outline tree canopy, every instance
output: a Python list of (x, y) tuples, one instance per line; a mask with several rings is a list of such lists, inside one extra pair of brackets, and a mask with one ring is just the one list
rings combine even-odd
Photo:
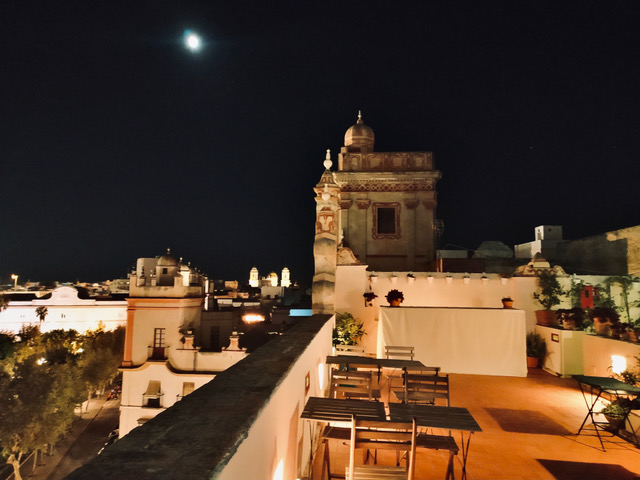
[(122, 356), (124, 329), (107, 332), (102, 328), (80, 335), (74, 331), (54, 330), (41, 335), (38, 326), (23, 328), (17, 336), (0, 332), (0, 434), (0, 449), (7, 462), (13, 465), (16, 480), (21, 480), (19, 469), (21, 457), (26, 453), (56, 442), (70, 427), (75, 417), (75, 407), (87, 398), (87, 393), (107, 385), (115, 376)]

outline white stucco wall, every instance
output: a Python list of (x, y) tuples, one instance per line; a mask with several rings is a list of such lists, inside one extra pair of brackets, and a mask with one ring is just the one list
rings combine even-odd
[[(178, 401), (178, 395), (182, 395), (184, 382), (194, 382), (194, 390), (205, 384), (216, 376), (212, 374), (192, 373), (175, 373), (169, 370), (164, 362), (148, 362), (138, 368), (123, 370), (123, 377), (121, 398), (119, 432), (121, 438), (138, 425), (138, 418), (152, 418)], [(162, 397), (161, 408), (153, 408), (143, 407), (143, 395), (146, 391), (149, 381), (160, 381)]]
[(611, 376), (612, 355), (620, 356), (625, 358), (628, 368), (633, 369), (637, 366), (637, 362), (636, 358), (640, 355), (640, 345), (627, 342), (604, 337), (592, 335), (585, 335), (583, 341), (583, 367), (584, 375), (595, 376)]
[[(541, 309), (540, 305), (533, 297), (533, 293), (537, 291), (537, 277), (520, 277), (502, 278), (499, 274), (414, 272), (414, 281), (407, 276), (409, 272), (368, 272), (365, 265), (338, 265), (336, 275), (335, 312), (349, 312), (364, 323), (366, 334), (361, 342), (367, 352), (372, 354), (376, 353), (379, 307), (388, 305), (384, 296), (392, 289), (400, 290), (404, 296), (403, 306), (469, 307), (478, 308), (496, 308), (502, 306), (501, 299), (510, 296), (514, 301), (514, 308), (524, 310), (527, 331), (532, 331), (536, 325), (535, 311)], [(587, 284), (596, 285), (603, 283), (608, 276), (577, 276)], [(365, 307), (363, 293), (370, 289), (379, 296), (373, 301), (373, 307)], [(629, 299), (633, 304), (639, 297), (640, 284), (634, 283)], [(620, 288), (615, 285), (612, 289), (612, 296), (618, 305), (621, 305)], [(571, 285), (571, 277), (558, 278), (563, 288), (569, 289)], [(570, 299), (566, 296), (556, 308), (570, 308)], [(640, 314), (640, 309), (634, 306), (631, 310), (631, 318), (636, 319)], [(626, 314), (622, 312), (621, 317), (626, 321)]]
[[(328, 368), (325, 363), (326, 356), (331, 353), (331, 339), (334, 322), (329, 320), (291, 369), (277, 389), (268, 404), (247, 433), (247, 437), (227, 465), (216, 478), (222, 480), (254, 479), (271, 480), (291, 480), (308, 476), (307, 464), (310, 451), (310, 430), (308, 421), (301, 419), (300, 415), (309, 396), (324, 396), (328, 383)], [(309, 374), (309, 390), (305, 394), (305, 378)], [(264, 472), (271, 472), (267, 477)], [(313, 429), (318, 426), (314, 424)]]

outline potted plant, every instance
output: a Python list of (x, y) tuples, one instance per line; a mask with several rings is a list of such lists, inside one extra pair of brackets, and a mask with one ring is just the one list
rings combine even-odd
[(526, 341), (527, 366), (530, 368), (538, 368), (540, 361), (546, 354), (546, 343), (543, 337), (536, 332), (531, 331), (526, 335)]
[(374, 292), (370, 291), (371, 292), (365, 292), (363, 295), (364, 299), (365, 307), (374, 305), (373, 304), (373, 300), (378, 297), (377, 296)]
[(504, 309), (512, 309), (514, 301), (509, 297), (505, 297), (501, 299), (503, 306)]
[(584, 312), (581, 308), (577, 308), (565, 309), (558, 309), (556, 313), (557, 313), (557, 317), (560, 323), (565, 330), (578, 330), (582, 329), (583, 322), (585, 317)]
[(640, 341), (640, 319), (634, 321), (632, 321), (629, 326), (628, 333), (629, 341), (633, 342), (634, 343), (639, 343)]
[(602, 336), (611, 336), (612, 332), (612, 326), (619, 324), (619, 316), (616, 310), (610, 307), (595, 307), (589, 311), (589, 317), (592, 322), (596, 334)]
[(391, 307), (397, 307), (404, 301), (404, 297), (402, 292), (397, 290), (398, 289), (393, 289), (389, 291), (385, 297)]
[(333, 330), (333, 345), (355, 345), (359, 342), (363, 335), (365, 335), (364, 324), (353, 317), (351, 313), (346, 312), (344, 313), (336, 313), (336, 320), (335, 327)]
[(544, 309), (535, 311), (538, 324), (544, 326), (555, 325), (557, 321), (556, 316), (556, 312), (551, 308), (561, 303), (560, 297), (565, 293), (560, 284), (555, 274), (549, 270), (542, 270), (538, 277), (538, 292), (533, 293), (533, 297), (537, 300)]
[(626, 398), (620, 398), (611, 402), (600, 411), (605, 417), (614, 431), (619, 429), (622, 422), (628, 414), (631, 407), (631, 401)]

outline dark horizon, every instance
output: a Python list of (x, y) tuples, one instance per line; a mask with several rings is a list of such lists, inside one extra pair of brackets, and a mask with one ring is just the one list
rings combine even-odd
[[(534, 227), (544, 224), (563, 226), (565, 239), (574, 239), (640, 224), (635, 192), (639, 153), (640, 72), (640, 6), (635, 2), (525, 2), (331, 1), (312, 6), (284, 0), (263, 4), (192, 1), (175, 2), (142, 0), (137, 2), (5, 2), (0, 8), (3, 54), (2, 203), (3, 234), (0, 240), (0, 279), (4, 282), (14, 272), (22, 280), (96, 281), (125, 277), (138, 258), (162, 255), (167, 248), (213, 278), (246, 280), (253, 265), (264, 275), (288, 266), (293, 281), (310, 285), (313, 268), (314, 185), (320, 180), (326, 148), (331, 149), (335, 167), (345, 131), (356, 121), (358, 109), (376, 136), (375, 151), (431, 151), (443, 176), (438, 185), (438, 216), (446, 226), (441, 244), (476, 249), (483, 240), (499, 240), (511, 246), (533, 240)], [(181, 37), (187, 28), (203, 35), (204, 49), (195, 55), (184, 48)]]

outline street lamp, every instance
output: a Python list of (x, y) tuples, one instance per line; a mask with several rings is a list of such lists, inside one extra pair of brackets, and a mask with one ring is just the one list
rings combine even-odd
[(17, 290), (17, 285), (18, 275), (12, 273), (11, 278), (14, 282), (14, 290)]

